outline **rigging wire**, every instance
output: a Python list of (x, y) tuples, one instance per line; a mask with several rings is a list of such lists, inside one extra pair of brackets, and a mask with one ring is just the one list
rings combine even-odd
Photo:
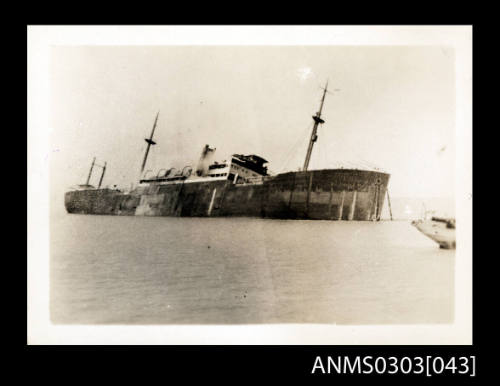
[(153, 171), (153, 175), (157, 167), (156, 158), (156, 149), (155, 151), (156, 146), (151, 146), (150, 152), (148, 157), (147, 164), (149, 164), (148, 169), (150, 169)]
[[(290, 163), (294, 158), (300, 151), (302, 149), (305, 153), (307, 149), (307, 145), (310, 138), (310, 133), (314, 124), (314, 123), (310, 122), (306, 127), (299, 137), (298, 137), (297, 141), (291, 149), (289, 155), (288, 159), (286, 163), (285, 167), (290, 166)], [(295, 167), (292, 168), (295, 170)]]
[(325, 141), (321, 141), (323, 150), (323, 168), (327, 168), (328, 167), (329, 159), (328, 154), (329, 156), (329, 150), (328, 143)]
[(373, 169), (379, 171), (383, 171), (383, 167), (382, 169), (379, 165), (377, 165), (372, 162), (367, 161), (363, 159), (360, 159), (368, 165)]
[(140, 173), (140, 167), (146, 148), (146, 146), (142, 144), (142, 145), (137, 147), (136, 155), (135, 156), (133, 162), (130, 167), (133, 172), (132, 174), (133, 176), (132, 184), (135, 185), (142, 176)]
[(285, 155), (284, 159), (281, 164), (282, 164), (282, 167), (278, 170), (281, 172), (285, 171), (287, 167), (291, 161), (293, 157), (297, 152), (298, 148), (302, 145), (308, 134), (311, 130), (314, 123), (312, 122), (311, 121), (298, 137), (294, 144), (289, 150), (289, 152)]
[[(326, 141), (324, 141), (318, 140), (316, 143), (318, 156), (317, 160), (320, 162), (317, 166), (317, 168), (321, 169), (329, 167), (328, 166), (328, 154), (329, 154), (327, 145)], [(320, 132), (320, 129), (324, 126), (320, 125), (318, 129), (318, 138), (319, 136), (325, 134)]]

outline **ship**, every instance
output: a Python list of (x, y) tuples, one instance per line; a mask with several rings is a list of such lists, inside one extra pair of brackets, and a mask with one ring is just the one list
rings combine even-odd
[[(215, 161), (216, 148), (205, 145), (195, 168), (189, 166), (179, 170), (172, 168), (160, 169), (156, 175), (150, 176), (150, 170), (144, 172), (151, 146), (157, 145), (153, 138), (158, 121), (159, 111), (156, 115), (150, 136), (144, 140), (147, 144), (137, 185), (126, 192), (117, 188), (101, 187), (107, 165), (97, 165), (93, 159), (86, 183), (75, 187), (65, 193), (65, 208), (68, 213), (77, 214), (191, 217), (224, 217), (235, 216), (280, 219), (372, 221), (380, 221), (390, 174), (379, 170), (368, 170), (353, 168), (344, 168), (309, 170), (309, 164), (314, 145), (318, 138), (318, 126), (325, 123), (322, 112), (328, 88), (328, 81), (324, 87), (319, 109), (312, 117), (314, 121), (303, 166), (300, 170), (273, 174), (268, 172), (268, 161), (257, 154), (235, 154), (223, 161)], [(102, 171), (98, 187), (89, 184), (95, 166), (100, 166)]]

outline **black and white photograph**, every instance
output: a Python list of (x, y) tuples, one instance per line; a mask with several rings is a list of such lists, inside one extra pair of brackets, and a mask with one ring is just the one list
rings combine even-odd
[(472, 343), (472, 28), (467, 26), (73, 26), (33, 26), (28, 29), (28, 344), (468, 344)]

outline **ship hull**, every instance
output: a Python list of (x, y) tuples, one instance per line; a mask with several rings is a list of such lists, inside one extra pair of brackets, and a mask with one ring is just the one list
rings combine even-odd
[(239, 216), (286, 219), (351, 220), (379, 220), (382, 209), (389, 179), (389, 174), (371, 171), (340, 169), (328, 169), (312, 171), (284, 173), (264, 180), (262, 184), (235, 184), (227, 180), (222, 180), (168, 184), (151, 184), (147, 186), (140, 186), (130, 193), (125, 193), (109, 189), (92, 189), (67, 192), (65, 196), (65, 206), (68, 213), (111, 215), (161, 216), (204, 217)]

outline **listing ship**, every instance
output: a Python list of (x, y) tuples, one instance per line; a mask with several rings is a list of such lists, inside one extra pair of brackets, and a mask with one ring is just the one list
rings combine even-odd
[(107, 215), (166, 216), (197, 216), (201, 217), (240, 216), (285, 219), (342, 220), (380, 220), (390, 175), (380, 171), (352, 169), (336, 169), (308, 170), (313, 147), (318, 138), (318, 126), (325, 122), (321, 116), (327, 90), (328, 82), (324, 88), (319, 110), (313, 117), (314, 122), (302, 170), (270, 175), (267, 168), (268, 161), (257, 155), (233, 154), (227, 161), (215, 162), (215, 149), (207, 145), (203, 149), (196, 168), (186, 167), (182, 170), (162, 169), (154, 176), (150, 177), (144, 171), (151, 146), (157, 145), (153, 138), (158, 119), (157, 113), (149, 139), (145, 139), (147, 145), (142, 164), (139, 184), (127, 193), (118, 189), (101, 188), (107, 164), (102, 165), (102, 174), (97, 188), (89, 184), (95, 164), (95, 157), (90, 170), (86, 184), (80, 185), (65, 194), (65, 206), (68, 213)]

